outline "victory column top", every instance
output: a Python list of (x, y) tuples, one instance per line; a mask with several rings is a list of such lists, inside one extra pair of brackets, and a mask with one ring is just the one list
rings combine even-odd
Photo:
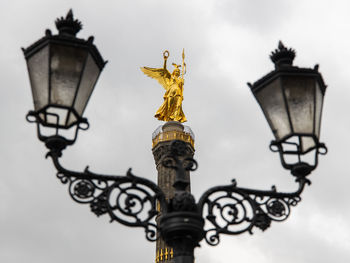
[(169, 56), (169, 51), (167, 50), (163, 51), (164, 64), (163, 68), (140, 67), (143, 73), (152, 78), (156, 79), (163, 87), (166, 91), (163, 97), (164, 101), (157, 111), (154, 117), (159, 120), (168, 122), (156, 129), (152, 136), (152, 148), (155, 148), (159, 143), (164, 141), (181, 140), (190, 144), (194, 148), (194, 135), (190, 127), (181, 124), (187, 120), (182, 109), (184, 78), (186, 71), (186, 67), (184, 50), (183, 48), (182, 57), (182, 65), (171, 63), (175, 67), (171, 75), (167, 68), (167, 60)]

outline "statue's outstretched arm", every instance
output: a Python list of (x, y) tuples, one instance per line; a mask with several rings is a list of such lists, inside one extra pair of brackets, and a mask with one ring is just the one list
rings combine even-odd
[(152, 78), (157, 80), (163, 87), (166, 91), (168, 88), (167, 80), (169, 80), (171, 76), (170, 72), (166, 69), (166, 63), (169, 56), (169, 53), (166, 49), (163, 53), (164, 61), (164, 67), (162, 68), (155, 68), (145, 67), (141, 67), (141, 71), (146, 75)]
[(166, 63), (167, 65), (167, 60), (169, 56), (169, 51), (167, 50), (166, 49), (163, 53), (164, 63), (164, 67), (163, 65), (164, 70), (167, 70)]

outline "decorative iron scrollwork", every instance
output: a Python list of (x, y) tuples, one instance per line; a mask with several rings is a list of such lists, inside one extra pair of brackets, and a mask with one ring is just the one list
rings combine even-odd
[(241, 188), (237, 187), (235, 180), (230, 185), (211, 188), (206, 192), (202, 196), (198, 203), (199, 210), (203, 217), (207, 219), (207, 225), (205, 230), (206, 234), (205, 238), (207, 243), (214, 246), (220, 242), (220, 234), (238, 235), (244, 232), (248, 232), (252, 234), (253, 227), (257, 227), (264, 231), (269, 228), (272, 221), (283, 221), (287, 219), (290, 213), (290, 206), (296, 206), (301, 199), (300, 195), (305, 185), (310, 181), (304, 178), (299, 178), (299, 188), (296, 192), (290, 193), (278, 193), (274, 185), (271, 191), (263, 191)]
[(110, 176), (91, 173), (88, 167), (82, 172), (76, 172), (65, 169), (60, 165), (59, 160), (66, 145), (67, 141), (58, 135), (47, 139), (46, 144), (50, 150), (47, 156), (51, 157), (58, 172), (57, 176), (63, 184), (67, 184), (70, 196), (78, 203), (89, 204), (92, 212), (99, 216), (108, 214), (111, 222), (115, 221), (128, 226), (144, 228), (148, 241), (154, 241), (158, 238), (157, 234), (172, 233), (173, 225), (163, 225), (160, 230), (155, 222), (155, 218), (159, 213), (157, 209), (157, 203), (159, 203), (163, 221), (174, 220), (183, 224), (180, 214), (201, 223), (206, 218), (206, 227), (202, 229), (188, 229), (187, 223), (183, 227), (184, 234), (193, 233), (196, 245), (204, 237), (207, 243), (211, 245), (217, 245), (220, 241), (220, 234), (237, 235), (244, 232), (252, 233), (253, 228), (256, 227), (264, 231), (269, 228), (272, 221), (282, 221), (288, 218), (292, 206), (296, 206), (301, 199), (300, 195), (304, 188), (310, 182), (304, 175), (296, 176), (296, 180), (299, 184), (299, 189), (292, 193), (278, 193), (274, 185), (270, 191), (255, 190), (237, 187), (235, 179), (230, 185), (213, 187), (205, 192), (197, 204), (192, 194), (186, 191), (189, 181), (186, 177), (186, 172), (196, 170), (198, 165), (194, 159), (186, 154), (185, 142), (175, 141), (171, 144), (171, 152), (160, 160), (161, 165), (176, 170), (176, 177), (173, 185), (175, 189), (175, 196), (167, 202), (164, 194), (158, 186), (147, 179), (138, 177), (132, 174), (131, 169), (128, 170), (125, 176)]
[(69, 193), (73, 200), (79, 203), (86, 204), (90, 204), (91, 211), (98, 216), (108, 214), (110, 218), (110, 222), (116, 221), (127, 226), (138, 227), (143, 227), (146, 233), (146, 237), (149, 241), (153, 241), (157, 240), (157, 226), (155, 222), (155, 218), (158, 213), (156, 206), (158, 201), (163, 211), (167, 212), (167, 207), (164, 195), (158, 186), (146, 179), (138, 177), (132, 174), (130, 168), (125, 176), (108, 176), (95, 174), (89, 171), (88, 167), (81, 173), (67, 170), (61, 166), (58, 160), (60, 154), (56, 151), (50, 151), (48, 155), (51, 157), (58, 171), (57, 176), (62, 183), (68, 185)]

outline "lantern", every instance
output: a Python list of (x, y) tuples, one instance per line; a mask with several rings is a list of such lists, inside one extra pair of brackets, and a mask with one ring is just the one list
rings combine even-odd
[(67, 129), (84, 121), (82, 116), (100, 74), (106, 62), (102, 58), (99, 52), (93, 42), (93, 37), (88, 38), (88, 40), (77, 38), (76, 35), (81, 29), (82, 25), (80, 21), (74, 20), (72, 10), (70, 10), (65, 18), (62, 17), (56, 20), (56, 26), (59, 32), (58, 35), (52, 35), (50, 30), (47, 30), (45, 36), (27, 48), (23, 50), (27, 64), (32, 91), (36, 116), (37, 119), (43, 126)]
[[(266, 75), (253, 84), (249, 84), (253, 94), (258, 102), (263, 112), (276, 139), (272, 144), (278, 147), (282, 153), (303, 155), (313, 150), (325, 146), (319, 143), (322, 110), (323, 102), (326, 86), (321, 75), (318, 71), (318, 64), (313, 68), (301, 68), (292, 65), (295, 57), (295, 51), (290, 48), (286, 48), (280, 41), (278, 47), (270, 56), (275, 65), (275, 70)], [(283, 150), (282, 144), (287, 144), (296, 146), (295, 150)]]

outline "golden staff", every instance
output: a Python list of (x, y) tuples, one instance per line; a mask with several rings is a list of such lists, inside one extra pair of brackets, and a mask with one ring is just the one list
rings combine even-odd
[(185, 56), (184, 49), (183, 47), (182, 57), (183, 61), (182, 59), (182, 77), (183, 79), (185, 72), (186, 74), (186, 63), (184, 62)]

